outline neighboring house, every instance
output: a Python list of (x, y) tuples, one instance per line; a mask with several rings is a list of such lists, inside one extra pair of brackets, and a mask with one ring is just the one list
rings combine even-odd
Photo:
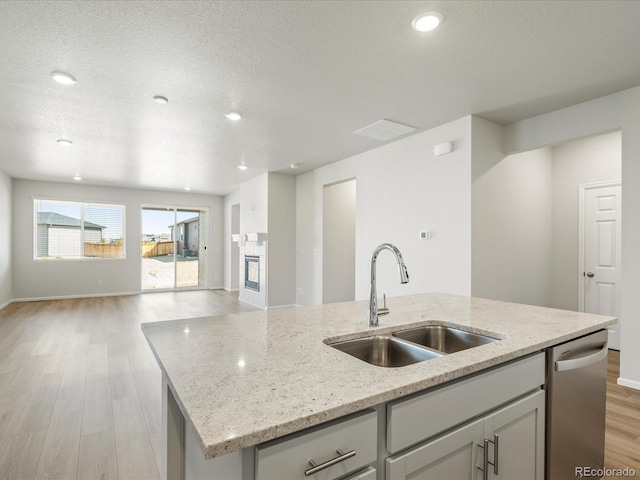
[[(54, 212), (38, 212), (38, 219), (37, 254), (38, 258), (43, 257), (56, 257), (81, 256), (81, 220)], [(84, 242), (88, 242), (99, 243), (103, 238), (103, 229), (107, 227), (84, 221)]]
[(180, 255), (193, 257), (197, 257), (199, 252), (199, 223), (200, 217), (198, 216), (181, 221), (176, 224), (177, 230), (177, 238), (173, 234), (173, 226), (168, 226), (172, 233), (172, 239), (177, 242), (177, 254)]

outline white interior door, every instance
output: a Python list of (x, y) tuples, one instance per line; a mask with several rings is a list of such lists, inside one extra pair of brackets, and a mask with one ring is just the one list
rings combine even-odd
[[(621, 185), (593, 188), (585, 188), (584, 193), (584, 256), (582, 276), (583, 292), (583, 312), (592, 313), (619, 317), (620, 307), (621, 223)], [(618, 323), (609, 328), (609, 348), (620, 349), (620, 329)]]

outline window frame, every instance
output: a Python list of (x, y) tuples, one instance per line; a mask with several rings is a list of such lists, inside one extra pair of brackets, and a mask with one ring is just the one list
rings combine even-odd
[[(83, 262), (106, 261), (121, 261), (126, 260), (127, 247), (126, 243), (126, 218), (127, 204), (116, 202), (90, 201), (70, 200), (61, 198), (32, 196), (33, 206), (33, 233), (32, 237), (33, 241), (33, 249), (32, 256), (34, 262)], [(74, 258), (38, 257), (38, 206), (40, 202), (48, 202), (62, 204), (66, 204), (80, 207), (80, 245), (81, 257)], [(84, 240), (85, 208), (94, 206), (97, 207), (122, 207), (122, 257), (86, 257), (85, 253)]]

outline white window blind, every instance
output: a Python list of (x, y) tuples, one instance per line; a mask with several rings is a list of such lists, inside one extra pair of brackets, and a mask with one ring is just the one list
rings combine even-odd
[(125, 207), (121, 205), (59, 201), (55, 200), (35, 199), (34, 204), (34, 213), (35, 221), (34, 258), (40, 260), (72, 260), (102, 258), (125, 258), (124, 236)]

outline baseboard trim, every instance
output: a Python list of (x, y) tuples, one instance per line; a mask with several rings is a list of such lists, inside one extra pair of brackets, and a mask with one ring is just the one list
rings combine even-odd
[(621, 386), (631, 388), (636, 390), (640, 390), (640, 382), (638, 381), (628, 379), (621, 377), (620, 376), (617, 380), (617, 384)]
[(4, 309), (16, 300), (12, 300), (14, 299), (10, 300), (1, 305), (0, 306), (0, 310)]
[(294, 307), (298, 307), (300, 305), (294, 304), (290, 304), (288, 305), (280, 305), (270, 306), (266, 307), (267, 310), (271, 309), (280, 308)]
[(123, 296), (139, 295), (141, 292), (125, 292), (111, 293), (93, 294), (71, 295), (58, 296), (36, 297), (32, 297), (13, 299), (13, 302), (25, 302), (36, 301), (59, 300), (67, 299), (88, 298), (102, 297)]

